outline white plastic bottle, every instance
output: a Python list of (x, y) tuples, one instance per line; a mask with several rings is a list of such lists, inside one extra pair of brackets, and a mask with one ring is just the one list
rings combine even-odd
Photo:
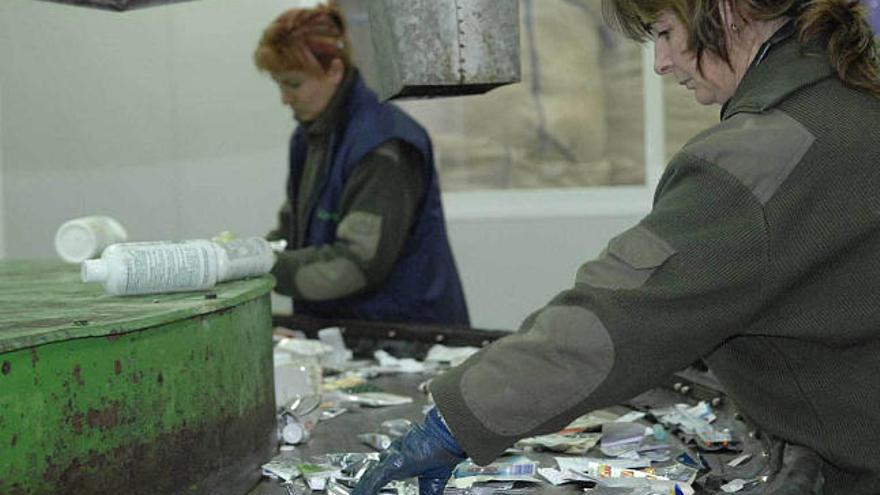
[(129, 295), (204, 290), (212, 287), (218, 282), (258, 275), (268, 272), (271, 268), (274, 260), (271, 249), (265, 240), (258, 238), (249, 238), (220, 243), (204, 240), (193, 240), (177, 242), (154, 242), (117, 244), (107, 247), (99, 260), (88, 260), (83, 262), (81, 272), (82, 282), (99, 282), (103, 284), (106, 292), (112, 295)]
[(112, 244), (125, 242), (128, 234), (119, 222), (109, 216), (88, 216), (70, 220), (62, 224), (56, 232), (54, 243), (57, 254), (65, 261), (69, 263), (77, 263), (100, 256), (103, 250)]
[(236, 239), (225, 242), (215, 243), (222, 251), (219, 261), (219, 281), (235, 280), (263, 274), (270, 271), (274, 263), (274, 252), (269, 242), (262, 238), (253, 237), (241, 239)]

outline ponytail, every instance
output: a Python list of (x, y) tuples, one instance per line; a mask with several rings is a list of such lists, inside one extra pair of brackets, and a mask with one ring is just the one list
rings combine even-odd
[(866, 90), (880, 97), (880, 64), (873, 31), (868, 23), (865, 11), (858, 0), (813, 0), (806, 4), (798, 19), (801, 42), (816, 38), (828, 40), (827, 48), (830, 60), (842, 82), (849, 87)]

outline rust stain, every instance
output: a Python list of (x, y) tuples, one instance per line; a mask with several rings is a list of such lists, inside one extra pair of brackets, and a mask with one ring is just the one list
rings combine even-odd
[(33, 367), (36, 367), (36, 363), (40, 360), (39, 359), (36, 348), (31, 348), (31, 362)]
[(10, 373), (11, 369), (11, 363), (8, 361), (4, 361), (2, 365), (2, 372), (4, 375), (8, 375)]
[[(46, 465), (47, 466), (43, 474), (43, 481), (50, 482), (58, 478), (59, 466), (54, 463), (51, 457), (47, 456), (45, 459)], [(74, 458), (74, 462), (77, 462), (76, 458)]]
[(73, 371), (73, 375), (78, 385), (82, 386), (86, 385), (81, 375), (81, 368), (79, 364), (78, 364), (74, 366)]
[(114, 365), (114, 371), (116, 375), (120, 375), (122, 372), (122, 366), (120, 361), (119, 360), (115, 360)]
[(105, 431), (119, 425), (119, 402), (115, 402), (110, 407), (101, 410), (89, 409), (87, 416), (88, 425), (93, 428), (98, 428)]
[[(215, 418), (208, 422), (169, 430), (163, 428), (157, 439), (140, 443), (136, 438), (104, 451), (93, 449), (70, 456), (46, 457), (46, 467), (42, 475), (44, 481), (58, 493), (131, 493), (139, 495), (181, 492), (180, 486), (190, 487), (187, 493), (245, 493), (251, 485), (243, 485), (239, 473), (253, 471), (274, 453), (274, 404), (267, 402), (240, 414)], [(230, 460), (218, 471), (218, 463), (225, 459)], [(163, 472), (163, 476), (156, 476), (156, 472)], [(218, 430), (225, 433), (218, 436)]]
[(72, 427), (75, 434), (80, 435), (83, 433), (83, 424), (84, 414), (78, 412), (73, 415), (69, 417), (70, 422)]

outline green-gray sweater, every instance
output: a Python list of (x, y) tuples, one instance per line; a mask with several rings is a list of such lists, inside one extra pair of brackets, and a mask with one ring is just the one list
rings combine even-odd
[(526, 319), (518, 333), (492, 344), (462, 365), (435, 379), (431, 388), (438, 407), (465, 451), (479, 463), (489, 462), (518, 438), (557, 430), (582, 413), (624, 401), (660, 383), (666, 376), (704, 357), (744, 414), (766, 431), (789, 442), (808, 447), (823, 457), (827, 494), (867, 495), (880, 493), (880, 282), (880, 99), (845, 87), (836, 77), (822, 48), (813, 44), (806, 56), (789, 26), (778, 33), (761, 59), (756, 59), (723, 112), (720, 124), (696, 136), (672, 159), (656, 191), (654, 208), (640, 223), (611, 240), (605, 252), (579, 269), (573, 286)]

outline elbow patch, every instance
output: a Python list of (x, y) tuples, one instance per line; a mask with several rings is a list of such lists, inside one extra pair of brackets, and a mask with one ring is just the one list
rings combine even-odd
[(659, 267), (677, 252), (667, 242), (642, 225), (638, 225), (612, 239), (597, 259), (586, 263), (578, 270), (576, 282), (603, 289), (633, 289), (641, 287)]
[(358, 266), (351, 260), (344, 258), (338, 258), (330, 261), (310, 263), (300, 268), (295, 274), (295, 285), (304, 298), (310, 300), (324, 300), (335, 299), (349, 295), (365, 287), (368, 282)]
[(343, 218), (337, 229), (337, 237), (350, 243), (349, 247), (354, 254), (364, 261), (370, 261), (375, 257), (380, 242), (383, 219), (381, 215), (360, 211), (352, 211)]
[(614, 363), (613, 343), (605, 326), (593, 312), (581, 307), (567, 306), (553, 306), (541, 311), (527, 332), (502, 338), (486, 351), (478, 363), (464, 372), (461, 381), (461, 392), (467, 406), (484, 426), (499, 435), (512, 436), (526, 434), (541, 424), (570, 409), (585, 399), (605, 380)]

